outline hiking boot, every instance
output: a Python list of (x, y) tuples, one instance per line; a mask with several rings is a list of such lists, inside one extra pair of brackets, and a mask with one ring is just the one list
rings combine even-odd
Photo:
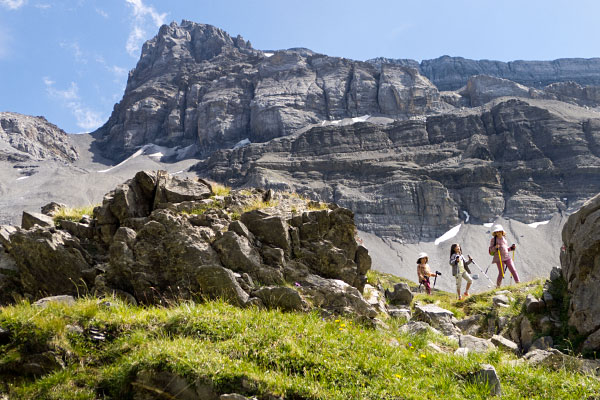
[(463, 293), (463, 298), (465, 298), (465, 299), (470, 295), (468, 294), (470, 293), (467, 292)]

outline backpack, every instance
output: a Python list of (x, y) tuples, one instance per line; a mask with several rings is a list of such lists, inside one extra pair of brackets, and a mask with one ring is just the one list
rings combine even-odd
[(457, 276), (458, 274), (458, 267), (457, 256), (456, 258), (454, 254), (450, 259), (449, 263), (452, 269), (452, 276)]

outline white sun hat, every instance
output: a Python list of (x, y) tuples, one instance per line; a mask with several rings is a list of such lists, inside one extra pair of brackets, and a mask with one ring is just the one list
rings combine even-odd
[(419, 254), (417, 260), (418, 261), (423, 258), (428, 258), (428, 257), (427, 253), (423, 252), (422, 252), (420, 253)]
[(503, 225), (497, 224), (492, 228), (492, 232), (494, 233), (499, 232), (504, 232), (504, 230), (502, 226)]

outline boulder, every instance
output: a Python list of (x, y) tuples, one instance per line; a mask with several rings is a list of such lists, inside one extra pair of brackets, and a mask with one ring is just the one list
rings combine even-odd
[(367, 302), (356, 288), (340, 280), (334, 279), (327, 279), (314, 274), (310, 274), (299, 280), (301, 293), (307, 297), (315, 307), (319, 307), (334, 313), (359, 316), (373, 318), (377, 315), (377, 311)]
[(213, 243), (213, 247), (217, 252), (223, 265), (228, 268), (234, 271), (251, 273), (261, 267), (261, 257), (257, 249), (253, 247), (247, 238), (229, 230)]
[(210, 299), (222, 299), (238, 306), (244, 306), (249, 299), (249, 295), (241, 288), (236, 279), (234, 274), (231, 270), (218, 266), (200, 266), (198, 270), (197, 278), (202, 295)]
[(237, 233), (237, 234), (246, 238), (250, 241), (254, 241), (254, 236), (248, 229), (244, 223), (238, 220), (234, 221), (232, 221), (229, 225), (228, 230)]
[(11, 257), (16, 261), (19, 273), (19, 280), (22, 293), (38, 297), (40, 293), (48, 295), (59, 295), (66, 294), (74, 295), (85, 292), (83, 285), (83, 271), (89, 269), (88, 256), (80, 244), (78, 239), (63, 231), (54, 231), (54, 228), (48, 229), (34, 227), (29, 230), (18, 229), (10, 235), (10, 242), (7, 248)]
[(547, 290), (546, 289), (543, 293), (542, 299), (544, 304), (545, 304), (545, 307), (549, 309), (554, 307), (555, 303), (554, 299), (551, 293)]
[(205, 199), (212, 195), (212, 189), (206, 182), (188, 178), (181, 178), (177, 176), (167, 174), (166, 171), (158, 171), (156, 175), (157, 180), (154, 201), (154, 208), (158, 208), (162, 203), (179, 203), (187, 201), (193, 201)]
[(34, 225), (38, 225), (41, 227), (54, 227), (55, 225), (53, 218), (47, 215), (38, 213), (23, 211), (21, 227), (24, 229), (31, 229)]
[(553, 344), (553, 340), (551, 336), (544, 336), (535, 340), (532, 344), (529, 349), (529, 351), (538, 349), (541, 350), (546, 350), (552, 348)]
[(143, 370), (138, 372), (134, 380), (131, 385), (134, 399), (139, 400), (151, 400), (161, 398), (184, 400), (196, 400), (200, 399), (211, 400), (219, 400), (219, 396), (210, 385), (204, 384), (198, 381), (196, 384), (191, 383), (186, 379), (175, 373), (166, 371)]
[(499, 335), (494, 335), (491, 339), (491, 343), (497, 347), (514, 353), (514, 354), (518, 354), (519, 353), (519, 349), (518, 345), (514, 342)]
[(526, 297), (525, 302), (525, 307), (527, 312), (532, 313), (538, 313), (544, 310), (544, 302), (538, 299), (533, 295), (529, 293)]
[(363, 296), (366, 301), (379, 312), (386, 312), (386, 305), (384, 297), (380, 291), (375, 287), (371, 285), (366, 284), (363, 291)]
[(524, 316), (521, 321), (520, 326), (520, 333), (519, 338), (520, 336), (521, 347), (523, 348), (524, 352), (528, 351), (533, 342), (533, 338), (535, 334), (531, 323), (528, 318)]
[(600, 349), (600, 329), (598, 329), (598, 330), (587, 337), (583, 343), (582, 348), (583, 351), (599, 351)]
[(472, 335), (476, 335), (481, 329), (481, 324), (483, 321), (484, 316), (481, 314), (476, 314), (458, 321), (454, 324), (465, 334)]
[(460, 329), (456, 327), (453, 321), (454, 314), (450, 311), (432, 304), (420, 305), (422, 304), (417, 304), (414, 311), (413, 320), (423, 321), (440, 330), (444, 335), (458, 337), (461, 333)]
[(411, 319), (412, 314), (410, 309), (408, 308), (392, 308), (388, 307), (387, 310), (388, 315), (393, 318), (403, 318), (407, 321)]
[(287, 252), (291, 249), (288, 223), (280, 217), (276, 216), (271, 216), (259, 210), (254, 210), (241, 215), (241, 220), (248, 228), (260, 241), (282, 249)]
[(499, 378), (495, 369), (492, 365), (486, 364), (482, 364), (481, 369), (474, 374), (474, 381), (488, 386), (490, 390), (490, 396), (502, 396), (501, 386)]
[(232, 394), (224, 394), (219, 397), (219, 400), (252, 400), (242, 395), (234, 393), (230, 393)]
[(470, 352), (484, 353), (495, 348), (494, 344), (489, 340), (484, 339), (469, 335), (459, 335), (459, 346), (461, 347), (468, 348)]
[(550, 276), (550, 280), (551, 282), (555, 282), (556, 281), (562, 277), (562, 270), (560, 266), (555, 266), (551, 269)]
[(400, 282), (394, 285), (394, 291), (385, 290), (385, 296), (388, 300), (390, 304), (397, 305), (410, 305), (414, 296), (407, 283)]
[(67, 220), (59, 220), (59, 224), (60, 228), (65, 230), (72, 235), (81, 239), (91, 239), (95, 236), (96, 232), (95, 228), (91, 225), (73, 221)]
[(65, 204), (59, 203), (53, 201), (41, 207), (41, 213), (48, 216), (52, 217), (58, 213), (61, 209), (64, 209), (68, 207)]
[(399, 327), (399, 332), (408, 334), (414, 336), (426, 333), (428, 332), (440, 334), (441, 333), (427, 323), (422, 321), (411, 321)]
[(501, 295), (497, 295), (493, 296), (492, 301), (494, 306), (499, 307), (506, 307), (510, 304), (510, 300), (506, 295), (502, 294), (499, 294)]
[(37, 307), (44, 308), (50, 304), (55, 303), (69, 305), (75, 305), (75, 297), (68, 295), (59, 295), (57, 296), (46, 297), (38, 300), (32, 304)]
[(307, 311), (310, 307), (308, 304), (295, 289), (286, 287), (274, 286), (276, 287), (262, 287), (252, 293), (255, 296), (260, 299), (267, 308), (277, 308), (283, 311)]

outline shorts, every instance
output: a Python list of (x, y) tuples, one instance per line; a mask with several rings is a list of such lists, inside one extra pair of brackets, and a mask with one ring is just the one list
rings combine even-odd
[(463, 277), (468, 283), (472, 283), (473, 280), (472, 279), (470, 275), (465, 271), (461, 274), (460, 273), (456, 275), (456, 283), (457, 291), (459, 292), (461, 291), (462, 279)]

